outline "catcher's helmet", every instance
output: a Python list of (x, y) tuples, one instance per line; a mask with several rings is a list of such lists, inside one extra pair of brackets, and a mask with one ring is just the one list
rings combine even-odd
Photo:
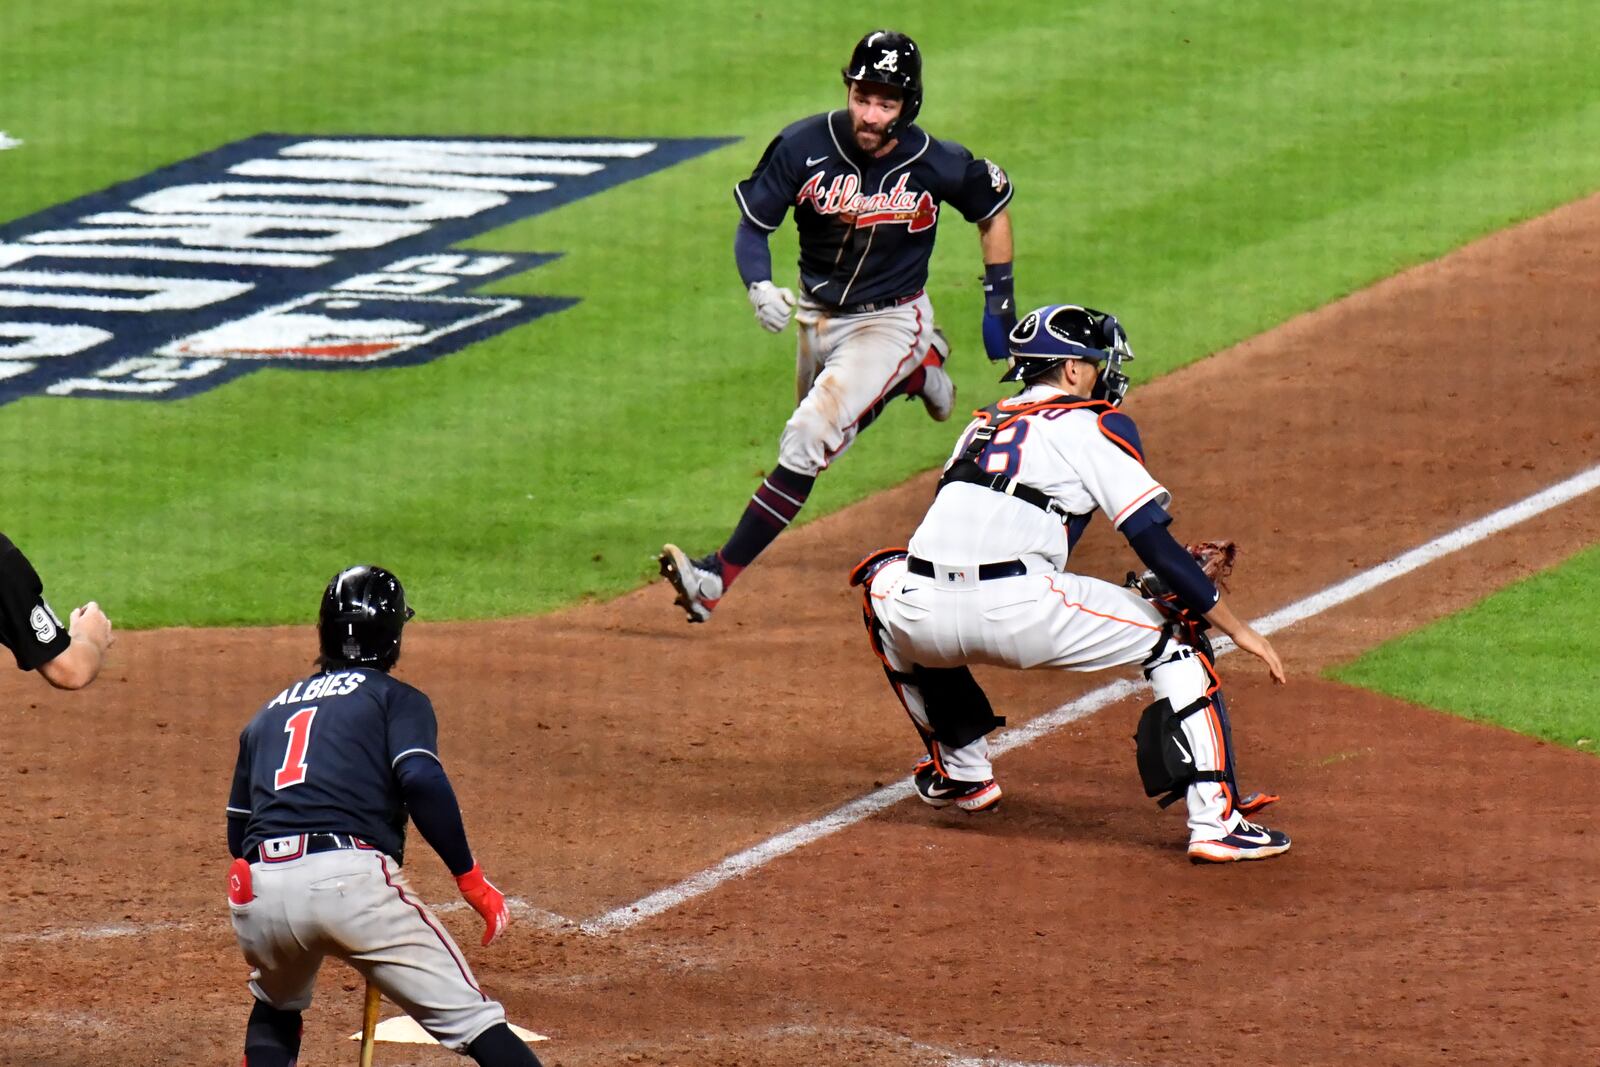
[(1104, 364), (1093, 392), (1093, 398), (1106, 400), (1114, 406), (1120, 404), (1130, 383), (1121, 370), (1122, 363), (1134, 358), (1124, 330), (1113, 315), (1076, 305), (1054, 304), (1035, 309), (1022, 318), (1008, 336), (1009, 367), (1000, 381), (1030, 381), (1073, 358)]
[(849, 64), (842, 72), (845, 83), (876, 83), (896, 87), (902, 92), (902, 108), (899, 116), (887, 128), (885, 138), (892, 137), (914, 122), (922, 104), (922, 62), (918, 48), (909, 36), (892, 30), (875, 30), (862, 38), (855, 46)]
[(322, 597), (318, 623), (321, 654), (324, 660), (388, 670), (398, 660), (402, 627), (415, 613), (406, 603), (403, 587), (395, 575), (380, 566), (357, 565), (344, 569), (330, 581)]

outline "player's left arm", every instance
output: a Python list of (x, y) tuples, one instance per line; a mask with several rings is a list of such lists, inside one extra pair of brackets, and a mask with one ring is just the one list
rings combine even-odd
[(1013, 267), (1014, 253), (1012, 227), (1007, 209), (1015, 190), (1006, 172), (991, 160), (973, 157), (964, 147), (946, 142), (951, 168), (944, 198), (960, 210), (964, 218), (977, 225), (984, 266), (983, 286), (985, 295), (982, 328), (985, 351), (991, 360), (1005, 360), (1008, 355), (1007, 335), (1016, 324)]
[(450, 870), (464, 899), (479, 913), (486, 923), (482, 944), (487, 946), (504, 930), (510, 919), (504, 895), (491, 883), (475, 860), (467, 839), (458, 799), (437, 755), (437, 721), (430, 701), (418, 691), (408, 688), (399, 692), (390, 707), (388, 720), (389, 756), (408, 812), (419, 833)]

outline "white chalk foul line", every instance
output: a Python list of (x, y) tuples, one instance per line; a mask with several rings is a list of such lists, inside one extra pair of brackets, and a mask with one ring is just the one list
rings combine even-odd
[[(584, 933), (599, 935), (626, 929), (708, 892), (793, 851), (865, 820), (912, 795), (915, 789), (909, 777), (847, 803), (824, 816), (766, 840), (684, 880), (579, 924)], [(1270, 634), (1344, 603), (1423, 566), (1600, 487), (1600, 469), (1598, 465), (1253, 622), (1258, 633)], [(1124, 679), (1101, 686), (996, 738), (990, 750), (995, 756), (1034, 742), (1140, 690), (1144, 684)], [(1218, 657), (1232, 649), (1232, 643), (1222, 638), (1215, 645)]]

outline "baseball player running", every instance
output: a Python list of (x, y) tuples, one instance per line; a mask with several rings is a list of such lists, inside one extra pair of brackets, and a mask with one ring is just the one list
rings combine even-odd
[[(970, 663), (1086, 671), (1138, 663), (1153, 687), (1156, 700), (1142, 715), (1136, 747), (1147, 793), (1188, 801), (1189, 858), (1196, 863), (1262, 859), (1289, 850), (1289, 836), (1246, 819), (1276, 797), (1237, 798), (1229, 723), (1202, 619), (1265, 663), (1275, 683), (1285, 681), (1281, 661), (1269, 642), (1233, 613), (1187, 551), (1168, 533), (1170, 493), (1146, 470), (1137, 427), (1118, 407), (1129, 384), (1121, 365), (1133, 355), (1114, 316), (1060, 303), (1031, 311), (1010, 334), (1011, 367), (1001, 380), (1023, 382), (1021, 392), (980, 412), (959, 440), (931, 507), (905, 550), (880, 550), (857, 565), (850, 582), (865, 586), (865, 614), (875, 649), (928, 751), (913, 773), (919, 796), (930, 805), (976, 812), (992, 808), (1002, 796), (990, 763), (986, 735), (1002, 723), (968, 669)], [(1096, 511), (1103, 511), (1179, 605), (1168, 612), (1129, 589), (1069, 571), (1071, 550)]]
[(93, 600), (71, 612), (66, 629), (43, 596), (43, 583), (31, 562), (4, 534), (0, 534), (0, 643), (11, 651), (20, 670), (38, 671), (52, 687), (76, 691), (90, 684), (97, 677), (113, 639), (111, 622)]
[(459, 948), (410, 887), (401, 868), (406, 816), (450, 869), (464, 898), (486, 921), (483, 945), (488, 946), (510, 921), (506, 901), (473, 859), (453, 790), (438, 758), (436, 716), (426, 695), (389, 675), (400, 653), (402, 627), (413, 615), (397, 577), (380, 567), (355, 566), (336, 574), (324, 593), (319, 614), (320, 655), (316, 672), (274, 695), (243, 730), (228, 808), (229, 898), (234, 931), (253, 972), (250, 987), (256, 999), (246, 1030), (244, 1067), (291, 1067), (298, 1055), (302, 1022), (322, 959), (330, 955), (346, 960), (444, 1046), (493, 1067), (538, 1067), (538, 1059), (507, 1027), (502, 1007), (481, 991)]
[[(737, 578), (797, 516), (818, 477), (897, 396), (920, 396), (931, 418), (943, 422), (953, 410), (954, 387), (943, 366), (950, 352), (924, 290), (942, 205), (949, 203), (978, 228), (985, 270), (984, 336), (994, 358), (1005, 358), (991, 343), (1014, 321), (1011, 230), (1006, 208), (1014, 190), (1004, 170), (953, 142), (936, 140), (914, 124), (922, 103), (922, 59), (915, 43), (904, 34), (880, 29), (859, 41), (843, 74), (847, 90), (846, 107), (800, 120), (783, 130), (769, 145), (751, 176), (734, 188), (741, 215), (734, 242), (735, 260), (760, 326), (775, 333), (797, 320), (797, 406), (780, 436), (777, 464), (755, 493), (722, 549), (697, 559), (669, 543), (659, 556), (661, 572), (673, 585), (690, 622), (705, 622)], [(800, 294), (773, 284), (768, 238), (792, 206), (799, 237)]]

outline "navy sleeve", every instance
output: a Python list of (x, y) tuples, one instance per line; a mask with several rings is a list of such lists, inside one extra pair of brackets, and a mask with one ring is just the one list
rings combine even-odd
[(780, 134), (771, 142), (749, 178), (737, 184), (734, 193), (744, 217), (763, 231), (772, 232), (781, 225), (799, 189), (798, 169), (785, 134)]
[(431, 701), (419, 691), (403, 684), (395, 684), (389, 697), (387, 727), (388, 757), (391, 767), (396, 767), (405, 756), (418, 752), (438, 760), (437, 722)]
[(750, 222), (747, 218), (741, 218), (735, 234), (734, 253), (737, 269), (746, 288), (759, 281), (770, 280), (772, 276), (771, 257), (768, 241), (768, 233)]
[[(1149, 508), (1160, 508), (1152, 503), (1145, 505), (1125, 522), (1122, 528), (1137, 555), (1173, 592), (1184, 607), (1203, 615), (1214, 607), (1220, 595), (1216, 587), (1182, 545), (1172, 537), (1165, 521), (1152, 521), (1142, 514)], [(1138, 532), (1130, 533), (1129, 526), (1138, 518), (1143, 518)]]
[(455, 877), (469, 872), (474, 864), (456, 796), (442, 766), (432, 758), (406, 758), (399, 763), (396, 770), (405, 804), (412, 820), (420, 834), (440, 857)]
[(949, 172), (943, 198), (957, 208), (968, 222), (976, 223), (994, 216), (1010, 201), (1014, 190), (1006, 172), (988, 159), (976, 158), (963, 146), (950, 142), (943, 142), (944, 147), (954, 158), (946, 165)]
[(7, 537), (0, 533), (0, 643), (11, 649), (19, 670), (32, 671), (65, 652), (71, 642), (69, 634), (44, 599), (42, 582), (30, 561)]
[(241, 734), (238, 755), (227, 807), (227, 842), (230, 855), (235, 858), (242, 856), (245, 832), (252, 809), (250, 802), (249, 761), (245, 736)]

